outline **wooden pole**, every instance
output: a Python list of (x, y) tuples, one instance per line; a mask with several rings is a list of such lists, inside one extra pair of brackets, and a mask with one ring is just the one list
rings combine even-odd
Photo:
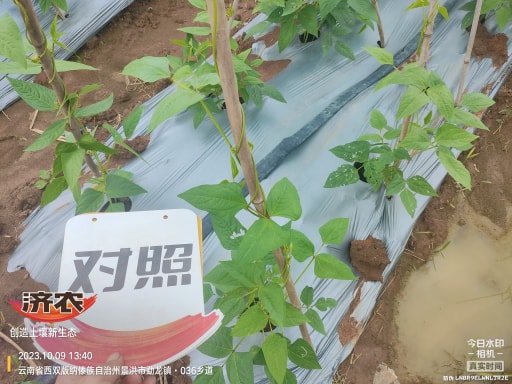
[[(212, 28), (212, 37), (214, 49), (213, 53), (221, 82), (228, 117), (241, 166), (248, 188), (251, 200), (256, 210), (263, 216), (267, 216), (263, 195), (257, 176), (255, 163), (245, 134), (241, 107), (239, 99), (237, 83), (232, 60), (228, 26), (225, 7), (223, 0), (207, 0), (207, 7)], [(285, 287), (291, 303), (300, 310), (301, 303), (292, 280), (286, 270), (285, 258), (281, 249), (275, 249), (274, 256), (282, 276), (286, 279)], [(302, 337), (314, 348), (306, 324), (301, 324), (300, 329)]]
[[(61, 104), (64, 111), (69, 110), (69, 103), (66, 99), (66, 90), (65, 85), (61, 77), (55, 69), (53, 54), (48, 50), (46, 37), (42, 30), (33, 7), (31, 0), (14, 0), (20, 11), (23, 20), (26, 26), (28, 40), (34, 47), (39, 58), (44, 71), (52, 88), (56, 94), (59, 102)], [(79, 141), (81, 137), (80, 123), (76, 117), (72, 116), (69, 118), (70, 129), (76, 141)], [(90, 154), (85, 154), (85, 162), (95, 177), (100, 177), (101, 173), (97, 165)]]
[(474, 43), (479, 22), (483, 0), (478, 0), (475, 7), (474, 16), (471, 29), (466, 51), (464, 59), (464, 63), (459, 84), (458, 91), (455, 103), (456, 106), (460, 106), (464, 91), (465, 87), (465, 80), (470, 61)]

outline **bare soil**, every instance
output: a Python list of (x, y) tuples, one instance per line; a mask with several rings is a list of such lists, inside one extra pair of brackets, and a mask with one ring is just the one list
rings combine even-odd
[[(396, 329), (393, 318), (396, 301), (409, 273), (431, 257), (432, 251), (445, 242), (451, 223), (455, 222), (464, 225), (464, 211), (457, 209), (462, 201), (485, 218), (481, 222), (498, 237), (509, 230), (510, 219), (507, 208), (512, 200), (512, 163), (508, 149), (512, 136), (512, 81), (509, 80), (497, 96), (497, 105), (488, 112), (486, 121), (491, 131), (483, 133), (471, 158), (466, 161), (472, 173), (474, 191), (463, 191), (448, 177), (441, 189), (439, 198), (433, 199), (417, 224), (401, 259), (375, 308), (374, 313), (351, 356), (341, 365), (335, 379), (337, 383), (371, 383), (378, 364), (384, 362), (396, 371), (402, 384), (427, 383), (420, 378), (411, 376), (396, 358)], [(100, 83), (104, 86), (83, 103), (95, 102), (114, 92), (115, 102), (111, 110), (89, 123), (97, 125), (107, 122), (115, 126), (135, 107), (169, 84), (165, 81), (149, 84), (139, 82), (121, 75), (122, 68), (130, 61), (145, 55), (180, 55), (180, 49), (168, 41), (185, 37), (176, 29), (190, 24), (196, 12), (186, 0), (138, 0), (119, 15), (114, 20), (77, 52), (77, 56), (85, 63), (101, 69), (94, 72), (72, 72), (65, 74), (64, 79), (73, 90), (90, 83)], [(44, 130), (52, 120), (52, 114), (41, 113), (34, 117), (33, 112), (24, 102), (17, 102), (0, 114), (0, 177), (2, 184), (0, 191), (0, 316), (0, 330), (8, 337), (10, 326), (21, 325), (22, 319), (8, 305), (7, 298), (20, 298), (22, 292), (39, 290), (46, 288), (32, 280), (26, 271), (6, 273), (7, 258), (18, 243), (24, 220), (40, 202), (41, 192), (33, 186), (39, 178), (39, 170), (50, 168), (53, 158), (53, 148), (33, 153), (23, 151), (37, 136), (36, 130)], [(14, 347), (0, 339), (0, 383), (11, 384), (20, 379), (4, 370), (7, 355), (17, 354)], [(503, 47), (495, 44), (496, 38), (483, 36), (476, 45), (485, 47), (484, 55), (494, 52), (503, 55)], [(267, 80), (284, 68), (288, 62), (265, 63), (262, 76)], [(237, 18), (246, 21), (254, 5), (254, 0), (241, 3), (241, 14)], [(35, 350), (28, 339), (13, 340), (24, 350)], [(174, 383), (188, 383), (188, 378), (174, 378)], [(146, 145), (150, 137), (139, 139), (142, 146)], [(340, 336), (352, 338), (340, 327)], [(41, 76), (38, 81), (44, 84), (46, 80)]]

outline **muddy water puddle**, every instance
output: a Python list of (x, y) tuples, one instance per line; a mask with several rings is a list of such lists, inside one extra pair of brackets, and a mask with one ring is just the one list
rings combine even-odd
[[(395, 318), (398, 327), (400, 363), (411, 373), (425, 378), (434, 383), (442, 383), (444, 375), (477, 375), (481, 373), (467, 373), (467, 361), (504, 361), (504, 368), (510, 375), (512, 367), (512, 233), (498, 241), (491, 238), (471, 223), (452, 230), (450, 245), (431, 261), (412, 273), (403, 291)], [(473, 346), (473, 340), (479, 344)], [(478, 381), (463, 381), (470, 383)]]

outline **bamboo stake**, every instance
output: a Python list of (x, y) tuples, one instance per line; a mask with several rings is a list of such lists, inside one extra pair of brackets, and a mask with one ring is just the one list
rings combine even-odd
[[(248, 188), (251, 200), (256, 210), (263, 216), (267, 216), (263, 196), (256, 172), (256, 168), (244, 129), (241, 105), (239, 101), (237, 83), (233, 66), (229, 36), (228, 24), (225, 16), (226, 12), (223, 0), (207, 0), (207, 5), (213, 36), (214, 56), (220, 79), (233, 138), (239, 149), (238, 156)], [(291, 303), (300, 310), (301, 303), (292, 280), (286, 270), (285, 258), (281, 249), (275, 249), (274, 255), (281, 274), (286, 280), (285, 287)], [(299, 325), (302, 337), (314, 348), (306, 324)]]
[(424, 34), (423, 33), (423, 38), (421, 46), (419, 53), (419, 64), (425, 68), (427, 61), (428, 63), (430, 45), (433, 32), (435, 19), (438, 13), (439, 4), (439, 0), (430, 0), (429, 12), (427, 18), (427, 23)]
[(479, 22), (483, 0), (477, 0), (475, 8), (474, 16), (471, 29), (466, 51), (464, 59), (464, 64), (459, 84), (458, 91), (455, 103), (456, 107), (460, 106), (465, 87), (465, 80), (470, 61), (474, 43)]
[[(425, 67), (428, 61), (429, 57), (429, 52), (432, 34), (433, 34), (435, 18), (436, 18), (438, 11), (438, 0), (431, 0), (430, 2), (428, 15), (427, 18), (427, 23), (423, 34), (423, 38), (419, 51), (419, 57), (418, 62), (421, 66)], [(404, 118), (400, 135), (399, 142), (403, 140), (407, 134), (410, 125), (411, 117), (410, 115)]]
[[(52, 53), (48, 50), (46, 37), (42, 31), (40, 24), (33, 7), (31, 0), (13, 0), (18, 7), (27, 29), (27, 37), (29, 41), (34, 47), (39, 58), (44, 71), (49, 80), (50, 85), (56, 94), (59, 102), (61, 104), (64, 111), (68, 110), (70, 106), (68, 101), (66, 101), (66, 90), (65, 85), (61, 77), (56, 70)], [(70, 129), (76, 141), (81, 139), (80, 123), (76, 117), (72, 116), (69, 120)], [(100, 177), (101, 173), (97, 165), (89, 154), (85, 153), (85, 162), (95, 177)]]
[(371, 2), (376, 12), (377, 18), (378, 20), (377, 25), (379, 34), (380, 44), (380, 48), (384, 48), (386, 44), (385, 41), (385, 36), (382, 21), (379, 5), (377, 0), (371, 0)]

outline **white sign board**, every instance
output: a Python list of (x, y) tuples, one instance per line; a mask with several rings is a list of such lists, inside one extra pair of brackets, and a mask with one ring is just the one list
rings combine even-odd
[[(114, 352), (119, 352), (124, 356), (126, 364), (154, 366), (175, 360), (196, 348), (219, 328), (223, 316), (217, 310), (205, 316), (203, 299), (201, 221), (192, 211), (179, 209), (140, 212), (87, 214), (74, 217), (67, 223), (59, 279), (59, 292), (83, 292), (84, 298), (96, 295), (96, 303), (75, 318), (57, 325), (64, 328), (77, 330), (76, 336), (56, 338), (35, 336), (35, 342), (39, 349), (49, 354), (60, 353), (54, 360), (70, 365), (103, 365), (109, 355)], [(82, 352), (87, 358), (75, 360), (60, 352)], [(29, 323), (33, 329), (44, 327), (40, 322), (36, 325)]]

